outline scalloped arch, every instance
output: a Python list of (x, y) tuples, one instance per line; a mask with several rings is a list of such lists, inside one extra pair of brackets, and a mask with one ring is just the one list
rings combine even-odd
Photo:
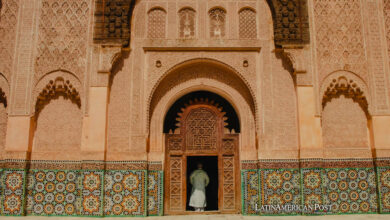
[(323, 81), (320, 88), (320, 94), (322, 106), (322, 110), (332, 99), (343, 95), (348, 98), (351, 98), (360, 105), (367, 115), (369, 117), (372, 107), (372, 103), (368, 87), (365, 81), (355, 73), (348, 71), (336, 71), (327, 75)]
[(80, 108), (81, 108), (83, 93), (82, 84), (75, 74), (65, 70), (54, 70), (46, 74), (38, 80), (34, 87), (33, 94), (32, 92), (33, 98), (31, 109), (32, 114), (38, 113), (51, 99), (58, 95), (62, 95), (68, 98)]

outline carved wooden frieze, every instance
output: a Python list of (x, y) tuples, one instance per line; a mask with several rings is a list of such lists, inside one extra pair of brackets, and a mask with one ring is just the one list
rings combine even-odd
[(132, 10), (135, 0), (96, 0), (95, 7), (95, 16), (94, 39), (94, 43), (120, 43), (124, 46), (128, 46), (130, 38), (130, 21)]
[(276, 46), (281, 46), (291, 44), (308, 44), (310, 41), (309, 28), (308, 13), (307, 4), (307, 0), (266, 0), (269, 4), (272, 11), (273, 16), (274, 30), (274, 38)]

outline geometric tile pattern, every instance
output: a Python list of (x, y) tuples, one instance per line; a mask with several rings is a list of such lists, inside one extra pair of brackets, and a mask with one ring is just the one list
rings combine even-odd
[[(379, 210), (378, 203), (380, 206), (380, 213), (390, 213), (390, 167), (379, 167), (376, 174), (374, 168), (311, 168), (289, 169), (265, 169), (241, 170), (242, 192), (242, 213), (246, 215), (284, 215), (347, 214), (370, 213), (377, 213)], [(264, 209), (264, 205), (272, 205), (284, 205), (301, 206), (300, 211), (288, 210), (270, 210)], [(313, 207), (317, 204), (331, 206), (331, 210), (305, 209), (304, 205)], [(256, 196), (260, 197), (260, 201), (255, 201)], [(260, 178), (259, 182), (253, 179)], [(254, 205), (258, 204), (257, 211)], [(379, 199), (378, 196), (378, 186), (379, 188)]]
[[(300, 184), (300, 176), (299, 169), (261, 169), (261, 204), (266, 205), (276, 205), (285, 206), (294, 205), (296, 206), (301, 205)], [(300, 214), (294, 209), (286, 209), (281, 213), (277, 210), (260, 209), (261, 213), (269, 215), (275, 214), (286, 214), (290, 215), (295, 214)]]
[(375, 173), (374, 168), (326, 168), (323, 177), (323, 184), (325, 191), (323, 201), (325, 205), (331, 205), (331, 213), (336, 214), (359, 213), (372, 213), (377, 212), (376, 174)]
[(146, 214), (145, 204), (146, 198), (146, 171), (144, 170), (131, 171), (127, 170), (106, 170), (104, 177), (104, 216), (145, 216)]
[[(310, 206), (310, 205), (315, 208), (315, 205), (323, 205), (323, 197), (324, 189), (322, 181), (322, 178), (324, 170), (320, 168), (305, 168), (301, 169), (301, 179), (302, 193), (301, 191), (303, 201), (302, 205)], [(325, 213), (320, 213), (314, 209), (304, 209), (302, 214), (323, 214)]]
[(25, 170), (11, 169), (5, 169), (2, 174), (1, 179), (2, 186), (1, 195), (1, 215), (14, 215), (19, 216), (24, 214), (25, 186), (25, 178), (26, 174)]
[(242, 192), (242, 213), (246, 215), (257, 215), (259, 211), (257, 211), (260, 206), (260, 202), (259, 197), (260, 199), (259, 184), (260, 174), (259, 170), (255, 169), (250, 169), (246, 170), (241, 170)]
[[(127, 169), (121, 166), (121, 170), (99, 170), (95, 169), (83, 170), (70, 168), (61, 170), (49, 168), (39, 169), (33, 167), (29, 170), (4, 167), (0, 171), (0, 215), (25, 215), (58, 216), (93, 216), (97, 217), (110, 216), (132, 216), (163, 215), (163, 170)], [(368, 168), (337, 168), (333, 166), (329, 168), (285, 168), (281, 169), (273, 168), (255, 169), (249, 168), (241, 170), (242, 212), (247, 215), (289, 215), (377, 213), (390, 213), (390, 167), (386, 164), (375, 168), (363, 165)], [(277, 211), (263, 210), (261, 205), (298, 205), (320, 204), (333, 206), (330, 212), (305, 211), (301, 213), (297, 211)]]
[(378, 167), (377, 169), (378, 183), (379, 193), (379, 197), (380, 213), (385, 213), (390, 214), (390, 167)]
[(104, 170), (98, 170), (90, 171), (84, 170), (80, 172), (78, 180), (80, 184), (81, 196), (81, 207), (80, 214), (84, 216), (103, 216), (103, 182)]
[(77, 202), (80, 193), (78, 183), (78, 171), (68, 170), (29, 170), (27, 177), (27, 203), (26, 207), (27, 215), (54, 215), (58, 216), (71, 215), (75, 215), (79, 214)]
[(147, 198), (148, 216), (159, 216), (163, 215), (163, 171), (153, 170), (149, 171), (148, 172), (148, 193)]

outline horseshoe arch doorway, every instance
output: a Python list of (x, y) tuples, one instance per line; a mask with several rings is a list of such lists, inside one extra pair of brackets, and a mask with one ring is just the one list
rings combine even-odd
[(230, 103), (222, 97), (214, 93), (203, 91), (196, 91), (183, 96), (174, 103), (166, 114), (164, 122), (165, 148), (165, 172), (164, 184), (165, 188), (164, 205), (164, 211), (165, 215), (187, 214), (193, 213), (193, 209), (189, 205), (189, 198), (192, 186), (189, 182), (189, 176), (196, 167), (196, 163), (201, 162), (204, 166), (204, 170), (209, 174), (210, 182), (206, 189), (206, 204), (205, 213), (240, 213), (240, 189), (239, 166), (239, 143), (240, 123), (237, 115), (234, 109)]

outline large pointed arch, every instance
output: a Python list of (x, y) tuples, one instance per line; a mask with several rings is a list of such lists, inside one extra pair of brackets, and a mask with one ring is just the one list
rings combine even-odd
[(239, 72), (229, 65), (217, 60), (207, 58), (200, 58), (196, 59), (188, 60), (174, 66), (161, 76), (150, 92), (147, 102), (148, 125), (158, 103), (166, 93), (174, 87), (184, 82), (198, 78), (204, 78), (221, 82), (225, 84), (229, 85), (239, 92), (249, 106), (252, 114), (257, 120), (258, 106), (256, 102), (257, 99), (255, 94), (249, 83)]

